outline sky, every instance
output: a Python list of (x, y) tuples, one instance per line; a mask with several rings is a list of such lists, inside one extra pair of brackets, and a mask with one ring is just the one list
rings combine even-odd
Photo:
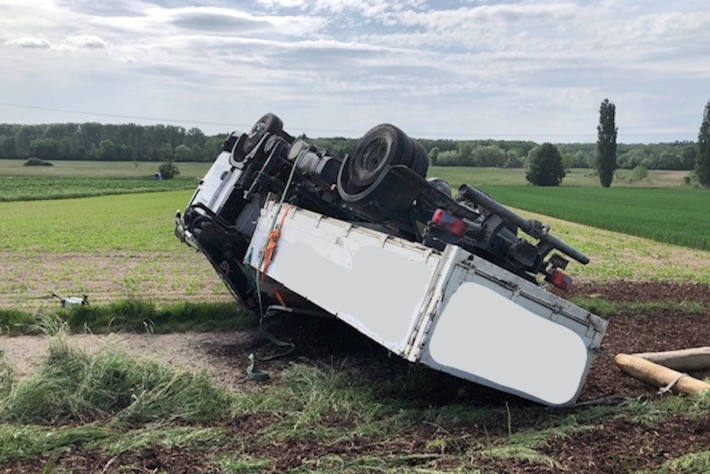
[(39, 123), (96, 121), (106, 123), (170, 123), (214, 133), (246, 129), (266, 111), (281, 116), (288, 132), (313, 136), (360, 136), (377, 123), (390, 122), (415, 137), (520, 139), (558, 142), (595, 141), (599, 104), (606, 97), (616, 104), (620, 142), (655, 142), (696, 139), (704, 105), (710, 98), (710, 5), (707, 1), (623, 0), (555, 1), (313, 0), (198, 1), (167, 0), (0, 0), (0, 122)]

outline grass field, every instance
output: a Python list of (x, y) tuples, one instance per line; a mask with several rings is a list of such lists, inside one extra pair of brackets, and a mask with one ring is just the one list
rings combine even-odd
[[(144, 193), (119, 196), (105, 196), (81, 199), (0, 203), (0, 251), (29, 256), (35, 254), (145, 252), (159, 252), (179, 259), (191, 252), (172, 235), (175, 210), (183, 208), (192, 193), (188, 191), (172, 191), (160, 193)], [(689, 278), (698, 281), (710, 281), (710, 253), (573, 223), (528, 212), (527, 216), (540, 219), (552, 225), (553, 232), (590, 255), (592, 262), (589, 266), (570, 265), (571, 272), (581, 276), (599, 278), (623, 277), (640, 279)], [(647, 265), (652, 260), (657, 265)]]
[[(51, 162), (55, 165), (51, 167), (35, 166), (23, 166), (25, 160), (5, 159), (0, 159), (0, 176), (63, 176), (78, 177), (82, 176), (103, 177), (138, 177), (143, 178), (150, 177), (158, 171), (159, 162), (133, 162), (129, 161), (113, 162), (58, 160)], [(192, 162), (177, 163), (182, 178), (202, 178), (212, 163)]]
[(678, 245), (710, 250), (710, 191), (697, 189), (663, 189), (593, 188), (510, 186), (486, 186), (481, 187), (501, 202), (507, 205), (592, 226), (649, 238)]
[(97, 177), (45, 176), (7, 176), (0, 178), (0, 201), (17, 201), (71, 198), (144, 192), (194, 189), (196, 182), (194, 178), (181, 178), (169, 180), (155, 180), (151, 178), (119, 178)]
[[(85, 176), (108, 177), (147, 177), (155, 173), (160, 163), (154, 162), (107, 162), (85, 161), (55, 161), (53, 167), (23, 167), (24, 160), (0, 159), (0, 175), (13, 176)], [(446, 179), (453, 185), (465, 183), (476, 185), (526, 185), (525, 170), (520, 169), (454, 167), (439, 167), (431, 166), (428, 172), (428, 176), (436, 176)], [(683, 177), (688, 175), (688, 171), (656, 170), (649, 170), (647, 179), (630, 182), (631, 170), (618, 170), (614, 185), (624, 187), (689, 187), (683, 183)], [(598, 177), (589, 169), (571, 169), (563, 182), (563, 186), (599, 186)], [(202, 178), (212, 163), (198, 162), (182, 162), (177, 164), (181, 172), (181, 177)]]
[[(457, 167), (430, 167), (427, 174), (445, 179), (455, 188), (464, 183), (476, 186), (489, 185), (516, 185), (520, 186), (529, 184), (525, 178), (526, 170), (519, 169)], [(658, 187), (690, 187), (683, 182), (683, 178), (688, 175), (688, 171), (658, 170), (649, 170), (647, 179), (631, 181), (631, 170), (617, 170), (613, 186), (629, 188)], [(579, 169), (569, 170), (562, 183), (562, 187), (599, 187), (599, 179), (591, 169)]]
[[(182, 244), (173, 236), (174, 214), (177, 209), (183, 209), (192, 191), (168, 191), (75, 199), (0, 203), (0, 259), (3, 277), (0, 281), (0, 306), (38, 309), (57, 304), (47, 296), (53, 291), (63, 294), (89, 293), (95, 302), (106, 302), (127, 298), (147, 298), (161, 302), (179, 300), (202, 301), (230, 301), (231, 297), (211, 267), (204, 258)], [(569, 273), (579, 278), (609, 280), (619, 279), (660, 280), (670, 279), (710, 283), (710, 252), (673, 245), (560, 220), (526, 212), (528, 216), (538, 218), (552, 225), (553, 232), (588, 254), (592, 260), (589, 265), (570, 264)]]

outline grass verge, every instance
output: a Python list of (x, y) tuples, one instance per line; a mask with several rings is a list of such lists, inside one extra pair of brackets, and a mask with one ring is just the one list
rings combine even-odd
[(60, 308), (50, 312), (36, 313), (15, 309), (0, 309), (0, 333), (5, 335), (40, 334), (49, 331), (56, 325), (65, 323), (71, 332), (85, 332), (102, 333), (122, 330), (136, 332), (148, 332), (162, 333), (188, 331), (234, 330), (245, 329), (257, 325), (257, 318), (252, 314), (242, 310), (233, 303), (193, 303), (185, 302), (157, 305), (151, 302), (139, 300), (126, 300), (102, 305), (75, 306), (68, 308)]
[(682, 301), (682, 302), (663, 300), (644, 302), (614, 302), (598, 297), (577, 297), (570, 300), (575, 304), (593, 313), (608, 317), (624, 314), (645, 314), (651, 316), (669, 312), (690, 315), (704, 316), (708, 314), (708, 308), (699, 302), (691, 301)]

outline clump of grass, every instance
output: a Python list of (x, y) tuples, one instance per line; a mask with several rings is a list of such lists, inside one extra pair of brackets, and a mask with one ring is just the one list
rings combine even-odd
[(14, 371), (12, 367), (7, 360), (3, 351), (0, 348), (0, 397), (6, 396), (10, 392), (14, 382)]
[(185, 447), (200, 445), (205, 446), (224, 445), (228, 440), (226, 432), (223, 428), (206, 427), (198, 428), (191, 426), (166, 426), (160, 425), (150, 425), (143, 428), (131, 430), (108, 439), (94, 443), (89, 447), (100, 447), (107, 455), (115, 455), (125, 452), (141, 450), (153, 446), (161, 446), (167, 448), (178, 446)]
[(268, 430), (268, 435), (280, 439), (296, 438), (323, 439), (340, 436), (345, 431), (355, 427), (362, 428), (375, 420), (382, 411), (382, 405), (374, 398), (372, 389), (363, 384), (362, 380), (343, 367), (318, 367), (309, 365), (297, 364), (286, 370), (283, 375), (285, 382), (282, 386), (252, 397), (248, 396), (240, 399), (237, 405), (238, 411), (253, 413), (268, 411), (279, 413), (281, 419)]
[(39, 334), (41, 331), (38, 325), (38, 317), (35, 315), (29, 312), (16, 309), (0, 309), (0, 333), (11, 335), (26, 334)]
[(75, 306), (68, 308), (60, 308), (53, 311), (36, 314), (20, 310), (0, 310), (0, 332), (10, 335), (47, 333), (47, 325), (55, 326), (65, 321), (69, 330), (75, 332), (89, 331), (99, 333), (120, 330), (139, 332), (149, 331), (159, 333), (184, 331), (239, 330), (256, 326), (258, 319), (252, 314), (242, 310), (234, 303), (192, 303), (188, 302), (172, 303), (159, 306), (152, 302), (140, 300), (125, 300), (102, 305)]
[(657, 301), (641, 302), (615, 302), (597, 297), (579, 297), (572, 299), (573, 303), (589, 311), (606, 316), (613, 316), (626, 313), (630, 313), (639, 314), (644, 313), (650, 316), (669, 311), (682, 313), (692, 315), (703, 316), (707, 314), (707, 308), (699, 302), (689, 301), (678, 302), (661, 300)]
[(219, 472), (227, 474), (235, 473), (239, 473), (243, 474), (248, 473), (261, 473), (271, 470), (270, 467), (272, 463), (270, 460), (266, 459), (253, 458), (244, 456), (222, 455), (214, 459), (213, 463), (219, 468)]
[(104, 351), (91, 356), (68, 345), (62, 337), (57, 337), (51, 342), (48, 356), (35, 374), (15, 385), (0, 406), (0, 419), (12, 422), (47, 424), (74, 422), (86, 422), (93, 419), (114, 416), (113, 422), (128, 426), (155, 421), (193, 423), (210, 421), (226, 416), (230, 406), (230, 398), (225, 392), (215, 386), (204, 373), (193, 374), (174, 370), (148, 360), (140, 360), (118, 352)]
[(51, 429), (36, 426), (18, 425), (0, 425), (0, 464), (13, 460), (47, 453), (61, 448), (79, 446), (102, 439), (107, 438), (111, 433), (109, 429), (92, 424)]
[(601, 428), (601, 426), (577, 424), (574, 416), (562, 419), (560, 425), (538, 430), (527, 430), (513, 433), (500, 442), (486, 448), (474, 451), (474, 456), (497, 459), (508, 460), (536, 465), (541, 465), (557, 469), (561, 468), (560, 463), (537, 450), (549, 442), (556, 439), (564, 439), (572, 434)]
[(710, 450), (687, 454), (677, 458), (669, 460), (660, 468), (658, 472), (664, 474), (668, 473), (687, 474), (710, 472)]

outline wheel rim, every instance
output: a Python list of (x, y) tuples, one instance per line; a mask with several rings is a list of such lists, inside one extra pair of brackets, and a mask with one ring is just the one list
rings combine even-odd
[(353, 183), (358, 186), (365, 186), (373, 182), (381, 171), (387, 161), (391, 146), (390, 142), (383, 138), (379, 137), (367, 143), (363, 148), (362, 152), (358, 153), (353, 157), (351, 173)]

